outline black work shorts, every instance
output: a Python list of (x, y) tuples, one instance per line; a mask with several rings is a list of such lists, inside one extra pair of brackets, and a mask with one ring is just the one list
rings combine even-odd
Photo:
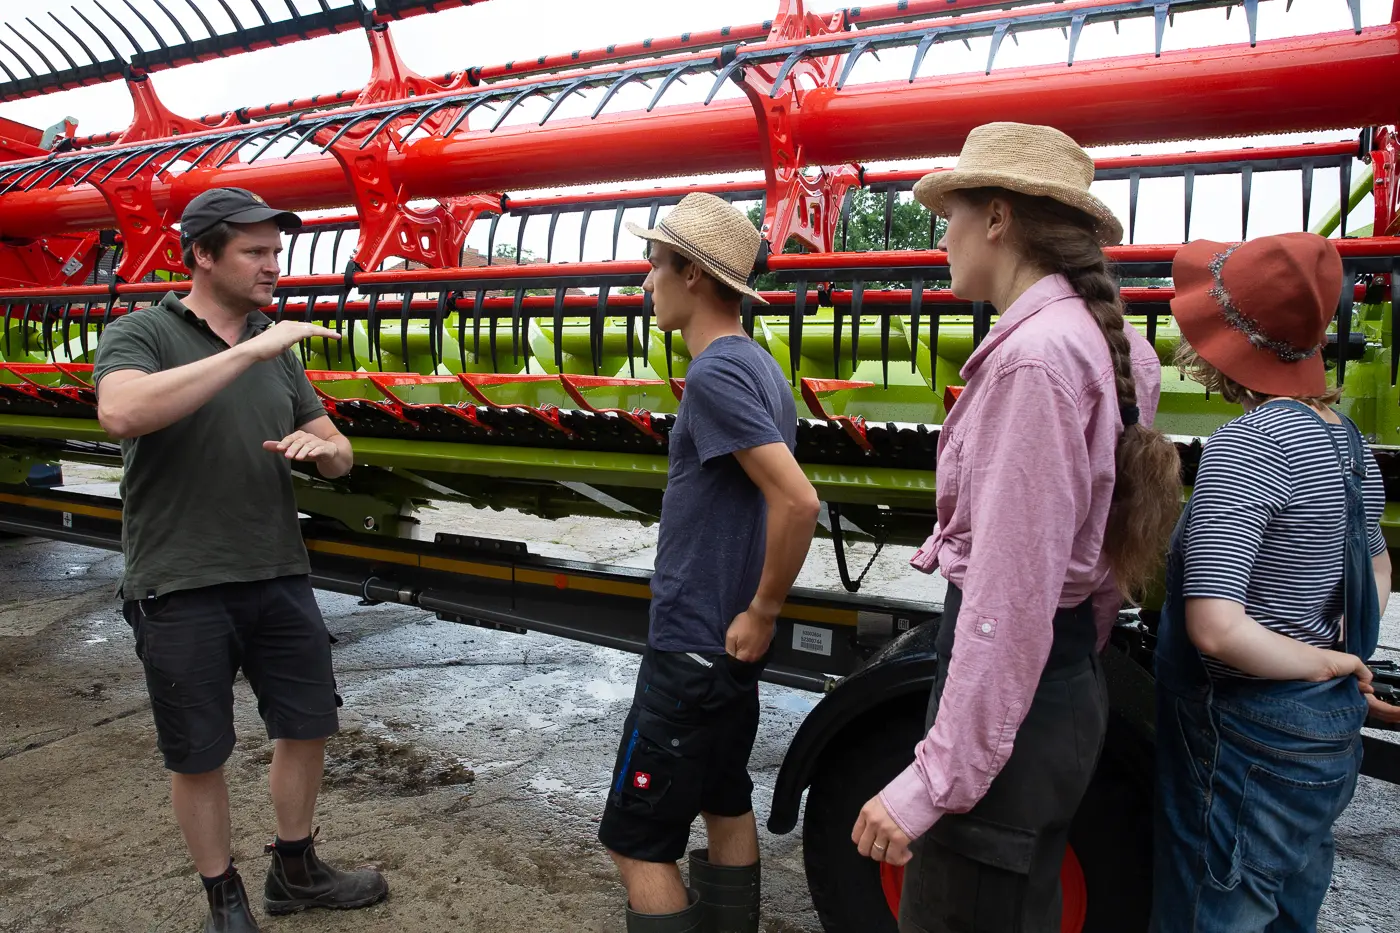
[(291, 576), (262, 581), (223, 584), (124, 602), (123, 614), (135, 633), (137, 655), (143, 662), (160, 749), (168, 770), (191, 775), (218, 770), (235, 747), (233, 685), (240, 667), (258, 700), (259, 711), (271, 739), (323, 739), (337, 732), (339, 699), (332, 671), (329, 636), (307, 576)]
[(611, 787), (599, 830), (599, 840), (610, 850), (625, 857), (648, 862), (675, 862), (685, 855), (693, 821), (701, 813), (726, 817), (742, 816), (752, 810), (752, 785), (747, 764), (756, 737), (759, 715), (758, 681), (766, 660), (747, 664), (727, 654), (707, 655), (657, 651), (648, 647), (643, 655), (632, 707), (625, 721)]

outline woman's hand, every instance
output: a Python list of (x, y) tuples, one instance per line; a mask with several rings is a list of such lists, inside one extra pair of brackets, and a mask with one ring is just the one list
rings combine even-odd
[(860, 855), (896, 866), (902, 866), (910, 861), (912, 854), (909, 849), (910, 840), (894, 821), (878, 795), (867, 802), (861, 810), (852, 833), (852, 841), (856, 844)]

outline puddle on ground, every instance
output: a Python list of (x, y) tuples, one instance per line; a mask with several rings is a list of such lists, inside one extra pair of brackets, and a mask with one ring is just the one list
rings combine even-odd
[(434, 755), (417, 747), (397, 741), (391, 737), (356, 731), (334, 735), (327, 744), (324, 785), (363, 792), (367, 795), (384, 792), (405, 796), (416, 796), (435, 788), (471, 784), (475, 779), (475, 772), (460, 761), (444, 756)]

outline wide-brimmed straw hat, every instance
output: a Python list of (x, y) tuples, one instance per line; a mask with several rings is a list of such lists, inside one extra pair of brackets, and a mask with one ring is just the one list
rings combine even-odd
[(1311, 233), (1289, 233), (1233, 244), (1196, 240), (1180, 248), (1172, 264), (1176, 293), (1170, 305), (1183, 337), (1199, 356), (1242, 387), (1264, 395), (1310, 398), (1323, 397), (1328, 391), (1322, 349), (1339, 301), (1343, 273), (1341, 256), (1331, 241)]
[(646, 240), (664, 243), (680, 253), (720, 281), (744, 295), (766, 304), (766, 300), (747, 284), (758, 257), (761, 242), (759, 234), (748, 217), (724, 200), (712, 194), (697, 192), (686, 195), (652, 230), (630, 222), (625, 225), (631, 233)]
[(1122, 241), (1123, 226), (1108, 207), (1088, 191), (1096, 173), (1093, 159), (1071, 138), (1053, 127), (996, 121), (974, 128), (967, 138), (955, 169), (926, 174), (914, 187), (915, 198), (938, 215), (945, 215), (944, 200), (949, 192), (962, 189), (994, 187), (1029, 195), (1051, 198), (1086, 214), (1093, 220), (1100, 245), (1116, 245)]

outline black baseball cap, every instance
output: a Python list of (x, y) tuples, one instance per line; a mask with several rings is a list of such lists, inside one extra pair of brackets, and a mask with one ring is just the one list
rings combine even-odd
[(272, 208), (259, 196), (242, 188), (224, 187), (207, 190), (195, 197), (186, 207), (181, 216), (181, 239), (187, 242), (200, 236), (222, 221), (233, 223), (258, 223), (274, 219), (283, 230), (300, 228), (302, 224), (301, 218), (295, 213)]

